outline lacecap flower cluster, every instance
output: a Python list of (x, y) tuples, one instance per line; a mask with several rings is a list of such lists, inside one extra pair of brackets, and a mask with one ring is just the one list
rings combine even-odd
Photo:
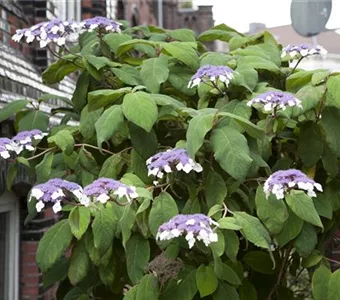
[(31, 43), (35, 40), (39, 42), (41, 49), (52, 43), (62, 47), (67, 41), (75, 41), (81, 32), (88, 31), (99, 30), (104, 33), (113, 32), (120, 32), (120, 26), (121, 24), (113, 20), (103, 17), (95, 17), (93, 18), (86, 19), (81, 22), (71, 20), (67, 21), (61, 21), (60, 19), (56, 19), (49, 21), (40, 23), (28, 28), (18, 29), (12, 38), (16, 42), (20, 42), (22, 38), (25, 38), (27, 43)]
[(201, 172), (203, 169), (201, 165), (190, 158), (186, 150), (184, 149), (170, 149), (164, 152), (160, 152), (149, 158), (146, 162), (148, 170), (148, 176), (154, 175), (158, 178), (163, 178), (164, 174), (182, 170), (186, 173), (189, 173), (190, 171)]
[(192, 77), (188, 84), (188, 88), (191, 88), (200, 84), (200, 83), (211, 82), (217, 83), (218, 80), (225, 83), (227, 87), (229, 83), (234, 77), (234, 74), (233, 76), (234, 71), (230, 68), (226, 66), (220, 66), (207, 65), (200, 67), (197, 71)]
[(260, 104), (264, 106), (263, 107), (264, 111), (270, 112), (276, 109), (286, 110), (287, 107), (293, 107), (295, 106), (299, 108), (302, 108), (301, 101), (298, 99), (293, 95), (289, 93), (280, 91), (271, 91), (260, 94), (251, 100), (247, 103), (248, 106), (252, 106), (256, 104)]
[(281, 57), (283, 58), (287, 56), (288, 56), (292, 59), (299, 59), (299, 58), (308, 56), (313, 55), (326, 55), (328, 51), (321, 46), (319, 45), (308, 44), (304, 43), (305, 44), (291, 44), (283, 48), (282, 51)]
[(202, 242), (207, 246), (213, 242), (217, 242), (218, 238), (217, 234), (211, 226), (213, 225), (218, 226), (218, 223), (213, 220), (209, 217), (205, 215), (201, 214), (190, 214), (186, 215), (180, 214), (174, 217), (159, 227), (156, 237), (157, 240), (169, 240), (180, 236), (184, 236), (187, 241), (190, 249), (192, 248), (197, 240)]
[(0, 156), (5, 159), (9, 158), (11, 155), (11, 153), (16, 153), (18, 156), (23, 150), (34, 151), (35, 149), (34, 144), (42, 140), (44, 136), (48, 135), (47, 133), (43, 133), (42, 131), (36, 129), (29, 131), (24, 131), (20, 132), (15, 136), (11, 139), (7, 138), (0, 138)]
[(322, 192), (323, 190), (321, 185), (313, 180), (307, 177), (304, 173), (299, 170), (293, 169), (286, 170), (281, 170), (274, 173), (267, 179), (264, 185), (264, 191), (267, 198), (273, 193), (277, 199), (283, 199), (286, 193), (293, 189), (296, 190), (301, 190), (308, 193), (306, 194), (311, 197), (316, 197), (315, 190)]
[(108, 178), (99, 178), (92, 183), (84, 187), (84, 190), (79, 184), (56, 178), (50, 180), (45, 183), (34, 186), (31, 192), (30, 202), (32, 197), (38, 200), (36, 208), (39, 213), (44, 208), (46, 203), (50, 202), (53, 203), (53, 211), (56, 213), (62, 209), (62, 202), (68, 203), (69, 202), (73, 204), (72, 199), (76, 200), (76, 202), (87, 207), (92, 203), (100, 202), (101, 203), (106, 203), (109, 199), (126, 197), (129, 202), (138, 197), (135, 186), (128, 186), (116, 180)]

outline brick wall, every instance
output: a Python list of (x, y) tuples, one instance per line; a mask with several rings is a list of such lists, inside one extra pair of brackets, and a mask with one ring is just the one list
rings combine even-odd
[[(55, 294), (57, 286), (53, 286), (46, 290), (43, 285), (43, 278), (41, 273), (36, 264), (36, 253), (38, 246), (40, 240), (47, 229), (56, 222), (55, 216), (51, 209), (47, 209), (42, 213), (40, 214), (26, 226), (22, 225), (21, 233), (20, 252), (20, 261), (19, 265), (20, 273), (19, 279), (20, 287), (20, 300), (51, 300), (55, 299)], [(22, 215), (28, 214), (23, 208)]]

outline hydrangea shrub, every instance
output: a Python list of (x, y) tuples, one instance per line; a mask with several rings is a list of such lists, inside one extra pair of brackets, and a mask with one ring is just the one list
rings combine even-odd
[[(12, 161), (8, 176), (9, 188), (19, 164), (35, 171), (37, 184), (33, 187), (28, 198), (28, 221), (50, 206), (60, 220), (46, 232), (39, 245), (36, 261), (43, 274), (45, 287), (58, 283), (57, 299), (124, 299), (128, 300), (207, 299), (304, 299), (299, 290), (293, 288), (287, 277), (296, 279), (307, 269), (314, 299), (338, 299), (340, 272), (332, 272), (326, 253), (329, 241), (338, 225), (340, 202), (339, 166), (340, 148), (340, 74), (322, 70), (304, 71), (297, 66), (306, 56), (324, 54), (323, 47), (308, 45), (290, 45), (284, 49), (269, 32), (246, 36), (223, 24), (214, 27), (198, 36), (188, 29), (167, 30), (153, 26), (126, 28), (114, 21), (98, 17), (79, 22), (55, 20), (18, 31), (13, 39), (19, 42), (24, 36), (27, 42), (39, 42), (42, 47), (46, 46), (59, 58), (43, 72), (45, 84), (56, 84), (68, 75), (78, 74), (76, 88), (71, 99), (58, 97), (66, 106), (51, 110), (53, 114), (64, 113), (60, 123), (52, 126), (46, 113), (39, 110), (40, 103), (58, 96), (46, 95), (35, 101), (21, 100), (8, 104), (0, 113), (0, 120), (14, 116), (18, 135), (11, 140), (6, 138), (0, 139), (0, 157)], [(230, 51), (226, 53), (209, 52), (204, 44), (218, 39), (228, 43)]]

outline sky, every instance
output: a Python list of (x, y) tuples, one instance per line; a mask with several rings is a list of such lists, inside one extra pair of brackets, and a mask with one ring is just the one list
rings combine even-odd
[[(290, 24), (290, 10), (291, 0), (194, 0), (194, 5), (214, 5), (213, 9), (215, 24), (225, 23), (239, 31), (244, 32), (248, 31), (249, 27), (249, 23), (256, 22), (265, 23), (267, 27), (273, 27)], [(340, 28), (340, 0), (333, 0), (331, 16), (327, 24), (327, 28)]]

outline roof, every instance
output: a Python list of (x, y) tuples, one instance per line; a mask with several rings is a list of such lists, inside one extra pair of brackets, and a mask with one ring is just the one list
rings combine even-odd
[(270, 32), (274, 35), (278, 42), (284, 46), (290, 44), (294, 44), (309, 43), (313, 44), (315, 39), (316, 39), (317, 44), (322, 45), (329, 53), (336, 54), (340, 54), (340, 35), (333, 31), (322, 32), (318, 36), (314, 37), (303, 37), (296, 33), (292, 25), (286, 25), (282, 26), (269, 28), (263, 28), (257, 31), (263, 31), (264, 29)]

